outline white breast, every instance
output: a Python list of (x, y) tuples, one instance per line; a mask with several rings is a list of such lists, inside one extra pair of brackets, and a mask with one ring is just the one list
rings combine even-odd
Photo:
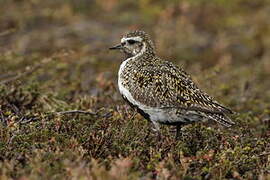
[[(146, 50), (146, 45), (147, 44), (143, 43), (143, 47), (141, 51), (141, 52), (134, 56), (129, 58), (122, 62), (122, 65), (121, 63), (120, 68), (118, 74), (118, 85), (120, 93), (127, 98), (127, 100), (133, 104), (138, 106), (139, 107), (143, 107), (147, 108), (147, 107), (143, 105), (134, 99), (128, 89), (125, 88), (122, 83), (121, 74), (124, 70), (127, 63), (132, 60), (137, 58), (142, 55), (143, 55), (143, 54)], [(120, 41), (124, 41), (123, 39)]]
[(123, 81), (121, 77), (121, 73), (123, 72), (128, 61), (132, 60), (132, 58), (129, 58), (125, 60), (125, 62), (124, 60), (120, 66), (120, 68), (118, 74), (118, 84), (119, 90), (122, 95), (127, 98), (127, 100), (133, 104), (138, 106), (140, 103), (135, 100), (131, 94), (128, 89), (127, 89), (123, 86), (122, 81)]
[(164, 114), (162, 110), (157, 108), (153, 108), (140, 103), (141, 102), (136, 101), (133, 97), (129, 90), (123, 86), (122, 81), (121, 74), (125, 68), (126, 65), (128, 61), (132, 60), (132, 58), (130, 58), (126, 60), (121, 63), (120, 68), (118, 74), (118, 85), (120, 93), (131, 103), (136, 106), (142, 110), (146, 113), (150, 115), (151, 122), (152, 121), (161, 121), (168, 120), (168, 118), (166, 114)]

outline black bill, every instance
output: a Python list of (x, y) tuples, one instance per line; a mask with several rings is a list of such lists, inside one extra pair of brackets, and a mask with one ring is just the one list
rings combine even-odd
[(113, 47), (108, 48), (111, 50), (122, 49), (122, 45), (120, 44)]

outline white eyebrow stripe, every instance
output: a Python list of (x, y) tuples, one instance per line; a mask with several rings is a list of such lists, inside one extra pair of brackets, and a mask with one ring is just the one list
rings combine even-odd
[(121, 39), (121, 43), (123, 43), (125, 41), (129, 40), (133, 40), (141, 42), (142, 40), (142, 38), (138, 36), (134, 37), (125, 38), (125, 37)]

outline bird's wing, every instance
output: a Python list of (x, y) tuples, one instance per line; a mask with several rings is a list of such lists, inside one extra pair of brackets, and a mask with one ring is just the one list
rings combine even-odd
[(183, 108), (189, 110), (193, 110), (202, 112), (207, 113), (218, 114), (222, 115), (228, 113), (229, 115), (232, 111), (220, 104), (211, 97), (197, 87), (188, 74), (181, 68), (176, 66), (169, 62), (165, 61), (158, 64), (148, 66), (139, 70), (135, 74), (137, 81), (134, 81), (134, 98), (146, 105), (154, 107), (171, 108)]

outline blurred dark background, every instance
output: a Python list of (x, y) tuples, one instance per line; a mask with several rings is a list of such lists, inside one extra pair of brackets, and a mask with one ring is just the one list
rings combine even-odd
[(1, 52), (11, 49), (17, 53), (26, 54), (35, 52), (46, 53), (50, 53), (64, 48), (69, 49), (74, 49), (89, 53), (99, 53), (108, 54), (107, 47), (119, 40), (120, 36), (129, 30), (134, 29), (141, 29), (147, 31), (154, 39), (160, 55), (188, 63), (200, 63), (203, 67), (207, 67), (219, 64), (235, 64), (237, 65), (251, 63), (255, 61), (263, 60), (269, 55), (269, 2), (265, 0), (251, 1), (253, 0), (214, 0), (210, 2), (205, 0), (181, 0), (165, 1), (141, 0), (137, 1), (125, 0), (108, 0), (104, 1), (84, 0), (79, 0), (75, 1), (69, 0), (46, 1), (38, 0), (1, 0), (1, 8), (0, 25), (1, 35)]

